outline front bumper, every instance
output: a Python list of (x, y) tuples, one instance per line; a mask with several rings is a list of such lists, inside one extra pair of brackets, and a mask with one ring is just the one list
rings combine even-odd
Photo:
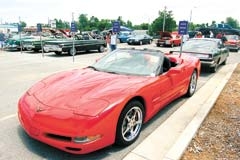
[(7, 50), (19, 50), (21, 48), (20, 45), (13, 44), (11, 45), (8, 44), (4, 46), (4, 49)]
[(43, 49), (47, 52), (63, 52), (63, 50), (60, 46), (56, 45), (44, 45)]
[(209, 61), (205, 60), (200, 60), (202, 68), (203, 67), (211, 67), (209, 68), (214, 67), (218, 64), (213, 60), (207, 60)]
[[(63, 111), (59, 109), (54, 111), (55, 114), (52, 114), (52, 109), (48, 110), (33, 98), (34, 97), (29, 96), (27, 97), (25, 96), (19, 100), (18, 109), (18, 117), (21, 125), (28, 135), (33, 138), (54, 147), (67, 152), (75, 154), (84, 154), (89, 153), (107, 146), (113, 144), (115, 139), (115, 131), (108, 127), (112, 124), (107, 125), (103, 125), (104, 121), (109, 121), (111, 120), (101, 119), (97, 120), (93, 117), (89, 117), (87, 120), (85, 116), (74, 115), (73, 111), (67, 110)], [(91, 142), (85, 143), (77, 143), (72, 140), (76, 137), (89, 135), (93, 135), (95, 134), (102, 134), (101, 138)], [(37, 107), (45, 109), (42, 111), (37, 111)], [(88, 122), (92, 124), (92, 126), (88, 126)], [(108, 118), (113, 118), (112, 116)]]
[(226, 45), (224, 46), (230, 50), (238, 50), (240, 47), (240, 46), (234, 45)]

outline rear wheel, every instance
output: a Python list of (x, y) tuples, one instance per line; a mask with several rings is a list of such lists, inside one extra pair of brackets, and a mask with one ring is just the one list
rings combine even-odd
[(190, 97), (195, 93), (197, 84), (197, 72), (198, 71), (194, 70), (191, 76), (189, 86), (188, 85), (188, 90), (186, 94), (187, 97)]
[(130, 101), (125, 107), (121, 113), (118, 121), (117, 128), (116, 137), (116, 141), (115, 141), (117, 145), (126, 146), (131, 144), (137, 139), (140, 134), (142, 127), (144, 115), (144, 109), (142, 103), (141, 103), (138, 101)]
[(99, 46), (98, 51), (98, 52), (103, 53), (105, 50), (105, 48), (103, 45)]

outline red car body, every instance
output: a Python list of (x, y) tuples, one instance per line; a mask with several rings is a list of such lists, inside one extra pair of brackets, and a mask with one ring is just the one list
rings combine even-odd
[[(123, 75), (97, 71), (91, 68), (77, 69), (63, 72), (52, 75), (38, 82), (29, 89), (20, 99), (18, 105), (18, 114), (20, 123), (29, 136), (42, 142), (48, 144), (61, 150), (75, 154), (85, 154), (97, 150), (115, 143), (116, 139), (118, 122), (122, 112), (127, 104), (134, 99), (142, 103), (144, 107), (143, 122), (147, 122), (152, 117), (161, 109), (175, 99), (188, 93), (189, 87), (191, 83), (191, 75), (195, 72), (196, 80), (200, 73), (200, 63), (199, 59), (190, 56), (182, 57), (171, 55), (166, 55), (169, 59), (172, 65), (169, 70), (156, 76), (145, 76)], [(84, 141), (89, 139), (89, 143)]]
[(173, 47), (176, 46), (180, 46), (181, 44), (181, 36), (177, 33), (179, 32), (160, 32), (160, 39), (157, 40), (156, 44), (158, 47), (163, 46), (169, 46)]

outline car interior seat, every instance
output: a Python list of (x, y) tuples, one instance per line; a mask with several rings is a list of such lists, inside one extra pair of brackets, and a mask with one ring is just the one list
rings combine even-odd
[(163, 67), (163, 72), (167, 72), (171, 67), (171, 63), (168, 57), (164, 56)]

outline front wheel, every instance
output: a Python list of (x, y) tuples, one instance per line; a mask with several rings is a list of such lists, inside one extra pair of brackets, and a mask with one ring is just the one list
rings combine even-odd
[(141, 103), (138, 101), (132, 101), (128, 103), (123, 110), (120, 115), (117, 126), (116, 139), (116, 144), (122, 146), (126, 146), (131, 144), (137, 139), (140, 134), (142, 127), (144, 115), (144, 109), (142, 103)]
[(186, 94), (187, 97), (190, 97), (195, 93), (197, 85), (197, 72), (198, 71), (194, 70), (190, 78), (190, 82), (188, 88), (188, 90)]
[(68, 54), (72, 56), (76, 55), (76, 48), (71, 48), (68, 53), (70, 53)]

